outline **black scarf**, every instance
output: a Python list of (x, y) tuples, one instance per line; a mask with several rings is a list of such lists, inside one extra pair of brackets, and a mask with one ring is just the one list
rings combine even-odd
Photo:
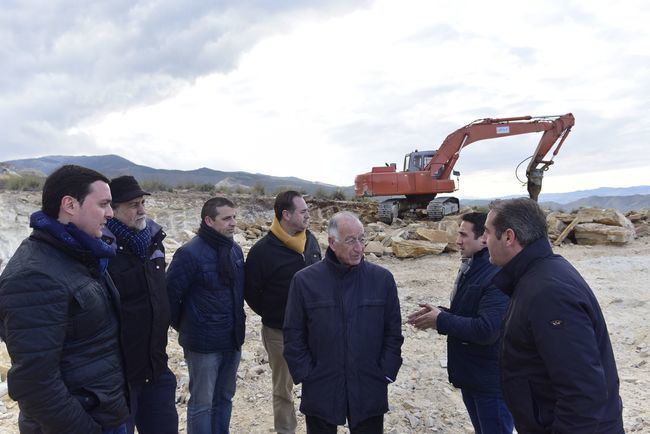
[(234, 244), (234, 240), (221, 234), (203, 222), (202, 221), (197, 235), (201, 238), (213, 248), (217, 251), (218, 259), (218, 274), (220, 282), (224, 285), (230, 288), (234, 288), (235, 276), (234, 264), (231, 259), (231, 254)]

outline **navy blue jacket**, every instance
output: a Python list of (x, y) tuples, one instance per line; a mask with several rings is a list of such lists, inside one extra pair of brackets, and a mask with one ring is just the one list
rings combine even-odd
[(222, 284), (218, 274), (218, 251), (201, 237), (196, 236), (175, 252), (166, 274), (171, 316), (171, 324), (179, 333), (179, 344), (187, 351), (206, 353), (239, 349), (244, 342), (245, 330), (245, 314), (243, 309), (244, 263), (242, 249), (234, 242), (230, 257), (235, 270), (235, 280), (233, 289)]
[(339, 263), (332, 251), (328, 249), (325, 259), (298, 272), (291, 283), (283, 330), (284, 338), (284, 355), (294, 382), (302, 384), (301, 412), (310, 416), (315, 416), (335, 425), (343, 425), (348, 414), (351, 428), (368, 418), (388, 412), (387, 377), (394, 381), (402, 362), (401, 355), (402, 336), (400, 308), (395, 281), (388, 270), (363, 260), (358, 266), (348, 267)]
[(623, 432), (621, 400), (619, 394), (619, 381), (614, 356), (607, 329), (599, 304), (589, 286), (571, 264), (560, 256), (553, 254), (548, 239), (542, 238), (527, 246), (508, 263), (494, 278), (494, 283), (512, 298), (505, 319), (501, 352), (501, 375), (504, 398), (513, 416), (517, 431), (521, 433), (562, 433), (573, 434), (590, 433), (617, 434)]
[(474, 255), (469, 269), (459, 283), (459, 287), (453, 299), (449, 310), (441, 312), (437, 319), (437, 329), (440, 334), (448, 335), (447, 345), (448, 349), (448, 370), (449, 380), (454, 386), (497, 396), (501, 396), (498, 361), (498, 347), (501, 325), (510, 298), (492, 284), (492, 278), (500, 269), (490, 263), (488, 250), (485, 248)]

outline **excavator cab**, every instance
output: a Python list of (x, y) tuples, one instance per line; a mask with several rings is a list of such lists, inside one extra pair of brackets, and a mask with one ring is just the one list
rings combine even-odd
[(436, 155), (437, 151), (419, 151), (416, 149), (415, 151), (405, 155), (404, 162), (404, 172), (409, 172), (424, 171), (426, 167), (431, 160)]

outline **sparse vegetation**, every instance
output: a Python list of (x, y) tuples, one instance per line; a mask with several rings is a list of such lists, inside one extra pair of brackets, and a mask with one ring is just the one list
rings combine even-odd
[(254, 184), (250, 191), (253, 196), (264, 196), (265, 194), (265, 189), (264, 185), (258, 182)]
[(173, 187), (161, 181), (157, 180), (146, 180), (139, 183), (144, 191), (155, 192), (162, 192), (160, 191), (168, 192), (173, 192)]
[(313, 197), (314, 199), (325, 200), (330, 198), (328, 192), (322, 188), (319, 187), (313, 194)]
[(34, 175), (24, 175), (22, 176), (8, 176), (0, 178), (0, 189), (12, 190), (17, 191), (37, 191), (42, 189), (45, 179), (46, 178)]
[(215, 190), (215, 186), (211, 184), (207, 183), (198, 184), (193, 182), (187, 182), (189, 183), (184, 183), (177, 186), (177, 188), (185, 190), (190, 190), (204, 192), (211, 192)]
[(339, 200), (342, 201), (347, 200), (345, 193), (344, 194), (343, 190), (337, 188), (336, 190), (332, 191), (330, 195), (331, 199), (335, 200)]

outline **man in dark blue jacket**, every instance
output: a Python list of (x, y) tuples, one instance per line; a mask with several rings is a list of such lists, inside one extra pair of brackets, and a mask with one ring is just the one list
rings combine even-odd
[(622, 410), (617, 369), (607, 327), (597, 300), (590, 288), (573, 266), (560, 256), (553, 253), (548, 240), (545, 215), (536, 203), (529, 199), (520, 198), (493, 202), (487, 217), (485, 235), (491, 262), (503, 268), (493, 279), (494, 284), (512, 298), (505, 318), (500, 354), (502, 388), (506, 402), (512, 413), (517, 431), (521, 433), (542, 433), (575, 434), (587, 433), (616, 434), (623, 433)]
[(449, 309), (440, 309), (428, 304), (421, 304), (422, 309), (409, 316), (409, 322), (419, 329), (437, 329), (439, 334), (448, 335), (448, 367), (449, 381), (456, 387), (461, 389), (462, 396), (476, 434), (511, 434), (513, 427), (513, 419), (503, 400), (499, 380), (498, 353), (498, 342), (502, 322), (508, 303), (508, 297), (492, 284), (492, 277), (500, 270), (489, 262), (489, 255), (483, 237), (486, 214), (473, 212), (462, 215), (456, 243), (461, 253), (461, 264), (451, 296), (451, 304)]
[(235, 205), (228, 199), (217, 197), (206, 201), (201, 212), (201, 224), (198, 234), (175, 253), (167, 273), (167, 284), (171, 314), (171, 324), (179, 333), (179, 343), (183, 348), (189, 371), (191, 396), (188, 405), (187, 430), (188, 434), (214, 434), (228, 433), (236, 382), (236, 376), (245, 334), (245, 316), (243, 308), (244, 264), (242, 250), (233, 240), (236, 223)]
[(311, 434), (336, 433), (337, 425), (343, 425), (347, 419), (352, 433), (378, 434), (383, 432), (383, 416), (388, 410), (387, 385), (395, 380), (401, 364), (401, 346), (403, 341), (399, 303), (395, 281), (388, 270), (364, 261), (364, 228), (356, 216), (348, 211), (333, 215), (328, 227), (328, 248), (325, 259), (298, 272), (291, 283), (284, 325), (284, 355), (295, 384), (302, 383), (302, 395), (300, 409), (306, 416), (307, 432)]

